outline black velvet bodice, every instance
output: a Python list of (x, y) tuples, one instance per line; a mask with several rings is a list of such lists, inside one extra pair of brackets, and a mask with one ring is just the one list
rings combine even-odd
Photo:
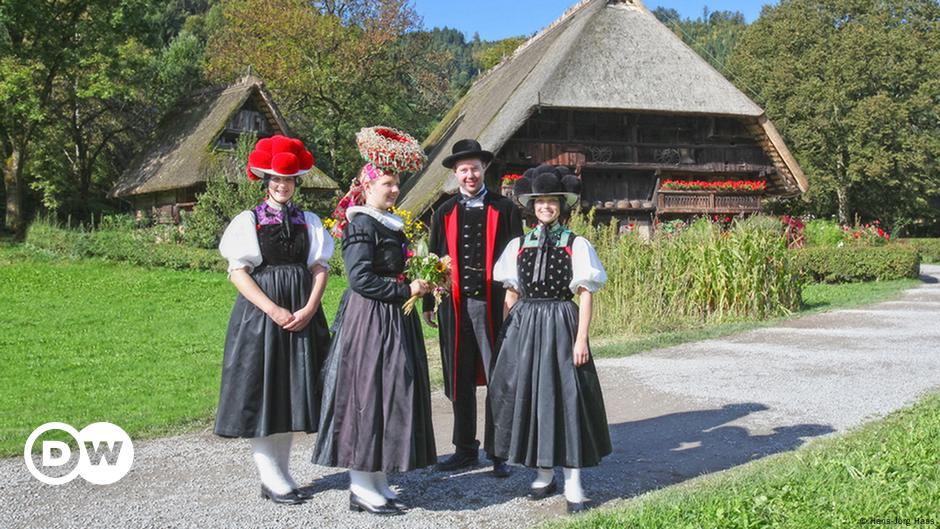
[(291, 238), (285, 237), (281, 225), (277, 224), (261, 225), (257, 227), (257, 235), (262, 257), (262, 266), (271, 265), (306, 264), (309, 252), (310, 243), (307, 230), (304, 225), (295, 225), (291, 231)]
[(569, 287), (573, 276), (571, 256), (571, 245), (574, 239), (573, 234), (563, 244), (559, 244), (558, 234), (549, 235), (548, 247), (543, 250), (547, 252), (547, 270), (543, 281), (536, 281), (536, 260), (539, 248), (534, 246), (529, 247), (524, 244), (521, 252), (517, 260), (518, 271), (523, 297), (533, 299), (544, 299), (571, 300), (573, 295)]
[(407, 283), (399, 277), (405, 270), (407, 240), (403, 232), (390, 229), (366, 214), (359, 214), (352, 219), (344, 230), (342, 246), (343, 257), (350, 288), (365, 297), (386, 301), (403, 301), (410, 296), (410, 289)]

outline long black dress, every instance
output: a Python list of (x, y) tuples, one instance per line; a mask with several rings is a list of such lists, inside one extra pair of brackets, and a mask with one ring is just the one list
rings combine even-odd
[[(582, 286), (593, 292), (606, 281), (606, 275), (590, 244), (565, 229), (556, 225), (539, 241), (543, 226), (508, 245), (494, 272), (494, 279), (504, 281), (518, 290), (520, 298), (512, 308), (503, 328), (499, 343), (500, 350), (489, 389), (494, 418), (494, 454), (513, 464), (545, 468), (560, 466), (575, 468), (594, 466), (612, 451), (602, 393), (592, 357), (585, 365), (574, 367), (573, 349), (578, 327), (578, 307), (572, 300), (572, 289)], [(573, 272), (573, 257), (580, 264), (577, 276)]]
[(334, 325), (334, 337), (323, 372), (323, 395), (320, 430), (313, 460), (316, 464), (362, 471), (404, 471), (436, 464), (436, 452), (431, 419), (430, 388), (426, 353), (417, 310), (405, 316), (401, 307), (410, 295), (410, 287), (403, 277), (407, 239), (396, 223), (397, 217), (358, 207), (347, 210), (350, 220), (343, 234), (343, 258), (350, 287), (344, 292)]
[[(300, 332), (286, 331), (240, 293), (232, 310), (225, 342), (219, 403), (214, 432), (223, 437), (260, 437), (278, 433), (297, 431), (310, 433), (317, 432), (320, 404), (318, 379), (321, 365), (330, 342), (329, 329), (322, 308), (318, 309), (308, 325)], [(308, 301), (312, 286), (312, 275), (308, 267), (315, 262), (324, 264), (332, 252), (332, 241), (315, 215), (294, 209), (288, 211), (293, 228), (288, 237), (281, 223), (267, 221), (269, 211), (262, 204), (257, 210), (244, 212), (234, 219), (224, 234), (220, 250), (233, 263), (230, 268), (243, 264), (252, 268), (250, 274), (261, 290), (276, 304), (292, 312), (301, 309)]]

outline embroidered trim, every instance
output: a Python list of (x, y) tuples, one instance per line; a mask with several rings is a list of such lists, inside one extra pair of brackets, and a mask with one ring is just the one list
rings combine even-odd
[[(520, 254), (524, 249), (537, 248), (540, 231), (536, 229), (529, 232), (524, 238), (519, 251)], [(563, 230), (556, 241), (555, 246), (558, 247), (567, 247), (571, 241), (575, 238), (573, 231), (566, 228), (562, 228)]]

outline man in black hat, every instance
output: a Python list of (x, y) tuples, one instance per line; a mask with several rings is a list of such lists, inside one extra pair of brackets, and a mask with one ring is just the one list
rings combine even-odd
[[(451, 471), (476, 465), (478, 461), (476, 387), (487, 384), (496, 355), (495, 341), (502, 323), (505, 289), (492, 281), (493, 267), (508, 242), (523, 234), (520, 210), (510, 200), (486, 189), (484, 182), (485, 169), (494, 157), (474, 139), (462, 139), (454, 144), (451, 155), (445, 158), (441, 164), (453, 170), (460, 191), (440, 206), (432, 215), (429, 250), (440, 256), (450, 255), (452, 263), (452, 282), (450, 295), (445, 297), (439, 310), (440, 336), (446, 396), (453, 402), (454, 416), (453, 441), (456, 453), (436, 466), (438, 470)], [(488, 399), (485, 409), (484, 449), (494, 463), (493, 474), (499, 477), (509, 476), (509, 470), (504, 461), (492, 457), (492, 419)], [(436, 326), (431, 319), (434, 308), (434, 296), (426, 296), (424, 302), (424, 318), (431, 326)]]

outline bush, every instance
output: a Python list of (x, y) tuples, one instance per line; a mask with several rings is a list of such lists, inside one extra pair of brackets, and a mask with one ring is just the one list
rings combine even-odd
[(806, 223), (803, 232), (806, 246), (876, 246), (883, 245), (889, 242), (891, 238), (890, 234), (882, 228), (877, 220), (871, 223), (852, 226), (843, 226), (831, 220), (815, 219)]
[(812, 280), (830, 283), (874, 281), (918, 277), (920, 258), (916, 248), (896, 244), (879, 247), (862, 247), (854, 246), (832, 247), (809, 247), (793, 251), (796, 265), (800, 272)]
[[(57, 255), (75, 258), (103, 258), (111, 261), (126, 262), (147, 267), (227, 271), (227, 262), (216, 249), (195, 248), (184, 243), (181, 231), (178, 226), (162, 225), (147, 229), (127, 230), (105, 230), (89, 231), (64, 229), (45, 219), (39, 219), (30, 226), (25, 240), (28, 245)], [(336, 240), (334, 253), (329, 262), (331, 275), (342, 276), (344, 272), (341, 250), (341, 241)]]
[[(64, 256), (79, 258), (97, 257), (113, 261), (125, 262), (148, 267), (226, 271), (228, 262), (216, 251), (191, 247), (178, 243), (180, 235), (176, 227), (164, 226), (146, 230), (110, 230), (84, 231), (64, 229), (44, 220), (37, 220), (30, 227), (27, 233), (26, 242), (30, 246)], [(176, 237), (172, 236), (172, 232), (176, 232)]]
[(192, 213), (186, 216), (184, 222), (186, 242), (198, 248), (213, 249), (217, 248), (223, 232), (230, 221), (242, 211), (253, 208), (258, 204), (262, 194), (259, 183), (250, 181), (245, 178), (237, 184), (229, 183), (222, 175), (208, 177), (206, 184), (206, 191), (198, 196), (198, 201)]
[(815, 219), (805, 223), (803, 233), (806, 246), (834, 246), (843, 241), (843, 229), (837, 222), (823, 219)]
[[(245, 174), (245, 169), (247, 158), (255, 143), (255, 137), (251, 134), (242, 134), (239, 139), (235, 157), (225, 153), (213, 157), (205, 170), (206, 176), (206, 191), (198, 195), (196, 205), (191, 213), (183, 215), (184, 240), (196, 248), (216, 249), (227, 224), (240, 212), (254, 208), (265, 196), (261, 182), (248, 180)], [(302, 187), (298, 187), (292, 201), (303, 209), (318, 214), (321, 218), (325, 218), (324, 212), (330, 213), (337, 200), (333, 195), (310, 197), (304, 194)]]
[(102, 216), (99, 224), (98, 229), (107, 230), (116, 230), (129, 231), (138, 228), (138, 223), (135, 217), (130, 214), (112, 214)]
[(898, 243), (916, 248), (921, 257), (921, 261), (927, 263), (940, 263), (940, 238), (912, 238), (908, 239), (901, 239)]
[(734, 221), (728, 231), (722, 230), (718, 224), (702, 218), (683, 229), (657, 230), (652, 241), (647, 242), (634, 233), (620, 235), (616, 223), (598, 227), (592, 225), (593, 212), (586, 215), (576, 212), (569, 223), (574, 232), (585, 237), (593, 243), (608, 273), (608, 284), (596, 296), (592, 330), (598, 335), (636, 334), (667, 331), (742, 320), (757, 320), (786, 315), (800, 307), (801, 279), (791, 264), (791, 255), (787, 250), (783, 226), (777, 218), (758, 216)]

